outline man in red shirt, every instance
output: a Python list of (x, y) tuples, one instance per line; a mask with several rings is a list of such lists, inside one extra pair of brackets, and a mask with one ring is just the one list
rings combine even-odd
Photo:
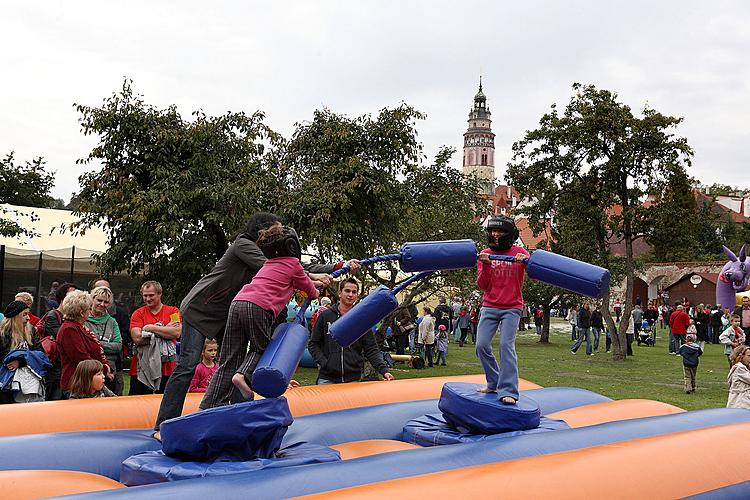
[[(181, 333), (181, 316), (177, 307), (162, 304), (161, 299), (163, 289), (159, 282), (153, 281), (146, 281), (141, 285), (141, 290), (144, 306), (133, 312), (130, 324), (130, 334), (136, 346), (147, 345), (151, 342), (155, 342), (160, 338), (175, 344)], [(162, 393), (167, 381), (174, 370), (176, 365), (176, 356), (162, 356), (161, 381), (157, 390), (152, 389), (138, 379), (138, 358), (134, 353), (129, 373), (130, 377), (130, 395)]]
[(678, 350), (685, 342), (688, 327), (690, 323), (690, 317), (685, 311), (684, 305), (676, 305), (676, 309), (670, 316), (669, 323), (672, 329), (672, 332), (675, 339), (675, 349)]

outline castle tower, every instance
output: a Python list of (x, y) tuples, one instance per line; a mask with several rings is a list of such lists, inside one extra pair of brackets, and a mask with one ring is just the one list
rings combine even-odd
[(463, 175), (476, 175), (482, 182), (481, 193), (489, 195), (494, 194), (495, 177), (494, 158), (494, 134), (491, 129), (491, 113), (486, 103), (487, 99), (482, 90), (482, 82), (480, 77), (479, 89), (474, 98), (473, 107), (469, 113), (468, 128), (464, 135), (463, 160)]

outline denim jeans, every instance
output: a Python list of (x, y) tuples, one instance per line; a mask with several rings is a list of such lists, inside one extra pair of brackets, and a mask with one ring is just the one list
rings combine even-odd
[[(508, 396), (519, 400), (517, 357), (515, 347), (515, 340), (521, 313), (521, 309), (500, 309), (488, 307), (482, 307), (478, 329), (476, 349), (477, 355), (486, 375), (487, 387), (496, 390), (500, 398)], [(500, 325), (500, 363), (499, 367), (492, 351), (492, 341)]]
[(672, 331), (671, 327), (669, 327), (669, 353), (676, 353), (677, 349), (675, 337)]
[(576, 341), (578, 337), (577, 336), (577, 330), (576, 325), (572, 324), (571, 325), (571, 341)]
[(197, 366), (200, 361), (204, 346), (205, 338), (200, 332), (183, 320), (180, 339), (180, 355), (177, 364), (166, 385), (154, 429), (158, 430), (161, 423), (166, 420), (180, 416), (182, 412), (186, 396)]
[(572, 352), (576, 352), (585, 339), (586, 343), (586, 354), (592, 354), (592, 348), (591, 335), (590, 328), (578, 328), (577, 333), (578, 333), (578, 337), (576, 341), (573, 345), (571, 349)]
[(601, 331), (601, 328), (597, 327), (592, 327), (591, 329), (593, 337), (593, 347), (594, 351), (598, 351), (599, 349), (599, 343)]
[(447, 352), (445, 351), (437, 351), (437, 355), (436, 359), (435, 364), (441, 364), (441, 359), (442, 361), (442, 365), (446, 365), (446, 356)]

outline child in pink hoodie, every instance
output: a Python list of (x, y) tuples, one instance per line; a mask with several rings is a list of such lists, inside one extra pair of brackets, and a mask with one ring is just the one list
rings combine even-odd
[(318, 296), (316, 285), (306, 274), (300, 262), (300, 248), (295, 231), (278, 223), (259, 233), (258, 245), (268, 259), (249, 284), (245, 285), (235, 297), (231, 305), (219, 357), (219, 368), (212, 378), (207, 391), (200, 405), (201, 410), (230, 403), (232, 391), (236, 387), (245, 398), (252, 399), (254, 394), (249, 381), (260, 358), (271, 340), (273, 324), (279, 313), (289, 301), (295, 289), (303, 291), (312, 299)]

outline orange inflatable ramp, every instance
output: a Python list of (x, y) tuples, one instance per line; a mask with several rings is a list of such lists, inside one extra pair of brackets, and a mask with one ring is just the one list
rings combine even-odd
[[(161, 401), (161, 395), (146, 395), (19, 404), (0, 405), (0, 436), (91, 430), (146, 428), (153, 426)], [(386, 382), (381, 381), (320, 386), (305, 386), (286, 392), (292, 414), (298, 416), (358, 407), (406, 401), (438, 398), (445, 382), (485, 383), (484, 375), (461, 376), (408, 379)], [(203, 394), (192, 393), (187, 396), (183, 414), (196, 412)], [(519, 386), (522, 391), (541, 387), (525, 380), (519, 380)]]
[(49, 470), (20, 470), (16, 471), (0, 471), (0, 490), (5, 492), (6, 498), (21, 499), (33, 499), (72, 494), (109, 490), (119, 488), (126, 488), (122, 484), (112, 479), (95, 474), (75, 471)]
[[(541, 498), (572, 499), (589, 498), (628, 499), (636, 498), (665, 499), (681, 498), (745, 482), (750, 480), (750, 467), (745, 466), (747, 459), (746, 447), (739, 444), (743, 437), (750, 434), (750, 423), (740, 423), (603, 445), (589, 448), (464, 468), (387, 481), (311, 495), (303, 498), (352, 499), (415, 498), (423, 495), (425, 484), (442, 498), (494, 499), (499, 498)], [(613, 482), (613, 475), (624, 479)], [(731, 447), (726, 443), (739, 443)]]
[(546, 415), (549, 418), (563, 420), (572, 428), (582, 427), (623, 420), (664, 415), (685, 412), (683, 409), (666, 403), (651, 400), (633, 399), (626, 399), (597, 403), (568, 409)]
[(365, 440), (339, 444), (330, 446), (332, 448), (340, 452), (342, 460), (346, 460), (395, 451), (401, 451), (411, 449), (421, 448), (421, 446), (400, 441), (379, 439), (373, 440)]

